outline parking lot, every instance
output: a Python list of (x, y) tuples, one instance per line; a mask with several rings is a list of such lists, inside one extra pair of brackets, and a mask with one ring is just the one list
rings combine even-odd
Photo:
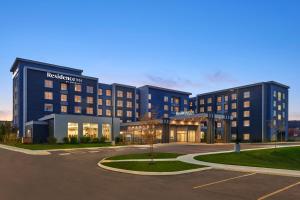
[[(300, 178), (268, 175), (251, 173), (245, 173), (220, 170), (211, 170), (182, 175), (172, 176), (143, 176), (124, 174), (113, 172), (103, 170), (97, 166), (97, 162), (103, 158), (114, 155), (131, 153), (136, 152), (145, 152), (149, 149), (142, 147), (127, 147), (115, 149), (80, 150), (52, 152), (50, 156), (32, 156), (0, 149), (0, 199), (8, 200), (13, 199), (84, 199), (165, 199), (236, 199), (300, 199)], [(165, 152), (193, 153), (198, 152), (219, 151), (233, 149), (231, 144), (219, 145), (164, 145), (156, 147), (156, 151)], [(262, 145), (244, 145), (243, 148), (247, 148), (262, 147)]]

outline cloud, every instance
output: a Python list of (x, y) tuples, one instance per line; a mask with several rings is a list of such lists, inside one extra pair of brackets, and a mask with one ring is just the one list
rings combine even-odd
[(0, 110), (0, 120), (12, 120), (12, 112), (8, 110)]
[(238, 80), (231, 76), (231, 75), (224, 72), (220, 70), (214, 73), (210, 74), (209, 74), (205, 76), (206, 80), (210, 81), (208, 82), (217, 83), (238, 83)]

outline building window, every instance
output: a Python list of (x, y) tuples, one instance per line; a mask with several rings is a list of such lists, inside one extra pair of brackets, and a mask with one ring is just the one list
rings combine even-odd
[(74, 90), (77, 92), (81, 92), (82, 88), (83, 87), (79, 84), (75, 84), (75, 86)]
[(98, 109), (98, 116), (102, 116), (103, 114), (103, 110), (102, 109)]
[(286, 104), (284, 102), (282, 105), (283, 110), (285, 110), (286, 106)]
[(88, 93), (92, 94), (93, 92), (93, 87), (91, 86), (87, 86), (86, 91)]
[(45, 92), (44, 95), (44, 99), (51, 100), (53, 100), (53, 93), (51, 92)]
[(74, 112), (77, 113), (81, 113), (81, 107), (79, 106), (75, 106), (74, 108)]
[(63, 102), (67, 102), (67, 95), (63, 94), (61, 94), (61, 101)]
[(250, 125), (250, 120), (244, 120), (243, 123), (244, 127), (249, 127)]
[(278, 114), (278, 120), (281, 120), (282, 119), (282, 115), (280, 114)]
[(208, 104), (212, 103), (212, 98), (208, 98), (207, 101)]
[(277, 111), (275, 109), (273, 112), (273, 117), (276, 117), (277, 115)]
[(222, 106), (220, 105), (217, 106), (217, 111), (222, 111)]
[(132, 102), (131, 101), (127, 101), (127, 106), (126, 104), (127, 108), (132, 108)]
[(102, 99), (98, 99), (98, 105), (103, 105), (103, 100)]
[(286, 96), (284, 92), (282, 95), (282, 99), (285, 100), (286, 98)]
[(168, 118), (169, 116), (166, 112), (164, 115), (164, 118)]
[(243, 107), (245, 108), (249, 108), (250, 106), (250, 101), (245, 101)]
[(164, 105), (164, 110), (167, 111), (169, 110), (169, 106), (168, 105)]
[(148, 109), (151, 109), (151, 103), (148, 103)]
[(87, 107), (86, 109), (86, 113), (89, 114), (93, 114), (93, 107)]
[(127, 117), (132, 117), (132, 111), (127, 111), (126, 115), (127, 113)]
[(49, 88), (53, 88), (53, 81), (49, 80), (45, 80), (44, 85), (44, 87)]
[(245, 133), (244, 135), (243, 133), (243, 140), (247, 141), (250, 140), (250, 134), (249, 133)]
[(232, 103), (231, 105), (231, 109), (237, 109), (237, 103)]
[(117, 115), (118, 117), (122, 117), (123, 115), (123, 111), (121, 110), (117, 110)]
[(237, 94), (235, 93), (231, 95), (231, 99), (233, 100), (237, 100)]
[(228, 111), (228, 104), (225, 104), (224, 107), (225, 111)]
[(237, 112), (232, 112), (231, 116), (234, 118), (237, 118)]
[(204, 113), (204, 107), (200, 107), (200, 112), (203, 113)]
[(111, 90), (107, 89), (109, 90), (106, 90), (106, 96), (111, 96)]
[(68, 137), (78, 137), (78, 123), (76, 123), (68, 122)]
[(217, 123), (217, 128), (221, 128), (222, 127), (222, 123), (220, 122)]
[(285, 118), (285, 112), (282, 112), (282, 118)]
[(204, 103), (204, 99), (200, 99), (200, 105), (204, 105), (205, 101)]
[(139, 108), (139, 104), (137, 102), (136, 104), (136, 108), (138, 109)]
[(103, 93), (103, 91), (100, 87), (98, 90), (98, 94), (100, 97)]
[(77, 95), (74, 96), (74, 101), (78, 103), (81, 103), (81, 96)]
[(280, 92), (278, 92), (278, 100), (281, 101), (282, 97), (282, 93)]
[(273, 103), (274, 108), (275, 107), (277, 106), (277, 102), (275, 100)]
[(106, 116), (111, 116), (111, 111), (112, 110), (108, 109), (106, 111)]
[(44, 104), (44, 111), (48, 112), (52, 112), (53, 110), (53, 104)]
[(151, 118), (152, 116), (151, 112), (148, 112), (148, 118)]
[(224, 99), (225, 102), (228, 102), (228, 96), (225, 96)]
[(140, 113), (136, 112), (136, 118), (139, 118), (139, 114)]
[(275, 89), (273, 92), (273, 97), (276, 98), (277, 96), (277, 91)]
[(139, 94), (136, 94), (136, 99), (139, 99)]
[(66, 83), (62, 83), (61, 82), (60, 87), (62, 91), (66, 91), (68, 89), (68, 85)]
[(243, 96), (245, 97), (243, 98), (250, 98), (250, 91), (245, 91), (247, 92), (244, 92)]
[(250, 117), (250, 111), (244, 111), (243, 114), (244, 117)]
[(187, 99), (184, 99), (184, 105), (187, 105), (188, 103)]
[(127, 98), (132, 99), (132, 92), (127, 92)]
[(123, 107), (123, 101), (122, 100), (118, 100), (117, 103), (118, 108), (119, 107)]
[(164, 96), (164, 102), (168, 102), (168, 98), (169, 100), (168, 96)]
[(93, 104), (93, 97), (87, 97), (87, 103), (89, 104)]
[(61, 106), (61, 113), (67, 113), (67, 106)]
[(207, 109), (208, 112), (212, 112), (212, 106), (208, 106)]
[(108, 99), (106, 101), (106, 106), (111, 106), (111, 101), (112, 100)]
[(278, 111), (281, 111), (282, 109), (281, 105), (278, 105), (277, 107)]
[(112, 136), (111, 131), (111, 125), (109, 124), (102, 124), (102, 135), (105, 139), (106, 142), (110, 142), (111, 140), (111, 134)]
[(151, 94), (148, 94), (148, 100), (151, 100), (152, 96)]
[(123, 97), (123, 91), (118, 90), (117, 93), (117, 97)]
[(179, 112), (179, 107), (178, 106), (174, 106), (174, 110), (175, 112)]
[(232, 127), (237, 127), (237, 122), (236, 121), (232, 121), (231, 124)]
[(96, 123), (83, 123), (83, 136), (87, 136), (93, 138), (98, 138), (98, 124)]
[(222, 102), (222, 97), (220, 96), (221, 97), (217, 97), (217, 102), (220, 103)]

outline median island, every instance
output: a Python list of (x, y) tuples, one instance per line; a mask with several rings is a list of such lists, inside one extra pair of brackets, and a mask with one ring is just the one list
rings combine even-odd
[(283, 148), (278, 148), (258, 150), (243, 151), (239, 153), (231, 152), (233, 153), (220, 153), (218, 154), (204, 155), (197, 156), (193, 159), (206, 162), (233, 165), (248, 166), (255, 167), (272, 168), (281, 169), (296, 170), (300, 170), (300, 147), (285, 147)]

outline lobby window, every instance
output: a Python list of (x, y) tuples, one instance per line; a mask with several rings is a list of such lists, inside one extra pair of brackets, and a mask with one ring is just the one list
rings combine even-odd
[(151, 109), (152, 105), (151, 107), (151, 103), (148, 103), (148, 109)]
[(222, 102), (222, 97), (220, 96), (218, 97), (217, 98), (217, 102), (220, 103)]
[(244, 117), (250, 117), (250, 111), (244, 111), (243, 114)]
[(103, 110), (102, 109), (98, 109), (98, 116), (102, 116), (103, 114)]
[(103, 91), (100, 87), (98, 90), (98, 94), (100, 97), (103, 93)]
[(118, 90), (117, 93), (117, 97), (123, 97), (123, 91)]
[(74, 96), (74, 101), (78, 103), (81, 103), (81, 96), (77, 95)]
[(152, 96), (151, 94), (148, 94), (148, 100), (151, 100)]
[(112, 110), (108, 109), (106, 111), (106, 116), (111, 116), (111, 111)]
[(87, 97), (87, 103), (89, 104), (93, 104), (93, 97)]
[(78, 123), (68, 122), (68, 137), (78, 137)]
[(119, 107), (123, 107), (123, 101), (122, 100), (118, 100), (117, 103), (118, 108)]
[(44, 99), (51, 100), (53, 100), (53, 93), (51, 92), (45, 92), (44, 95)]
[(61, 94), (61, 101), (63, 102), (67, 102), (67, 95), (63, 94)]
[(200, 112), (203, 113), (204, 113), (204, 107), (200, 107)]
[(212, 112), (212, 106), (208, 106), (207, 109), (208, 112)]
[(83, 136), (87, 136), (93, 138), (98, 138), (98, 124), (96, 123), (83, 123)]
[(225, 104), (224, 107), (225, 111), (228, 111), (228, 104)]
[(53, 110), (53, 104), (44, 104), (44, 111), (48, 112), (52, 112)]
[(148, 118), (151, 118), (152, 117), (152, 113), (150, 112), (148, 112)]
[(62, 83), (60, 84), (60, 88), (62, 91), (66, 91), (68, 89), (68, 85), (66, 83)]
[(209, 104), (212, 103), (212, 98), (211, 97), (207, 99), (207, 103)]
[(231, 124), (232, 127), (237, 127), (237, 122), (236, 121), (232, 121)]
[(231, 105), (231, 109), (237, 109), (237, 103), (232, 103)]
[(122, 117), (123, 115), (123, 111), (121, 110), (117, 110), (117, 115), (118, 117)]
[(250, 125), (250, 120), (244, 120), (243, 123), (244, 127), (249, 127)]
[(87, 86), (86, 88), (86, 92), (92, 94), (93, 92), (93, 87), (91, 86)]
[(62, 104), (61, 109), (61, 113), (67, 113), (67, 106), (63, 106)]
[(235, 93), (231, 95), (231, 99), (233, 100), (237, 100), (237, 94)]
[(127, 113), (127, 117), (132, 117), (132, 111), (127, 111), (126, 115)]
[(106, 106), (111, 106), (111, 101), (112, 100), (108, 99), (106, 101)]
[(126, 104), (127, 108), (132, 108), (132, 102), (131, 101), (127, 101), (127, 106)]
[(222, 111), (222, 106), (220, 105), (217, 106), (217, 111)]
[(82, 88), (83, 87), (79, 84), (75, 84), (75, 86), (74, 90), (77, 92), (81, 92)]
[(81, 112), (81, 106), (75, 106), (74, 108), (74, 112), (78, 114), (82, 113)]
[(106, 143), (107, 142), (111, 141), (111, 134), (112, 136), (111, 131), (111, 126), (112, 125), (108, 124), (103, 123), (102, 126), (102, 135), (105, 139)]
[(250, 140), (250, 134), (248, 133), (244, 133), (243, 136), (243, 140), (247, 141)]
[(204, 99), (200, 99), (200, 105), (204, 105)]
[(232, 112), (231, 115), (233, 118), (237, 118), (237, 112)]
[(250, 106), (250, 101), (245, 101), (243, 105), (244, 108), (249, 108)]
[(168, 118), (169, 116), (166, 112), (164, 115), (164, 118)]
[(46, 88), (53, 88), (53, 81), (51, 80), (45, 80), (44, 85)]
[(245, 97), (243, 98), (250, 98), (250, 91), (245, 91), (247, 92), (244, 92), (243, 96)]
[(102, 99), (98, 99), (98, 105), (103, 105), (103, 100)]
[(168, 105), (164, 105), (164, 110), (167, 111), (169, 110), (169, 106)]
[(228, 98), (227, 94), (224, 98), (224, 101), (227, 102), (228, 102)]
[(184, 105), (187, 105), (188, 103), (187, 99), (184, 99)]
[(111, 96), (111, 90), (107, 89), (109, 90), (106, 90), (106, 96)]
[(127, 98), (132, 99), (132, 92), (127, 92)]
[(87, 107), (86, 109), (86, 113), (89, 114), (93, 114), (93, 107)]
[(169, 99), (168, 96), (164, 96), (164, 102), (168, 102)]

